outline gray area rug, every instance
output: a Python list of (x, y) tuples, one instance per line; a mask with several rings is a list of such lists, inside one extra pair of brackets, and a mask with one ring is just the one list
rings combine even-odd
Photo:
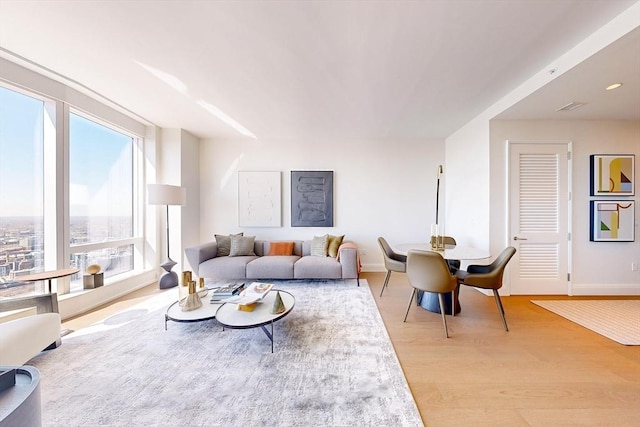
[(63, 338), (63, 345), (57, 349), (43, 353), (28, 363), (41, 371), (43, 426), (423, 426), (422, 421), (366, 281), (362, 279), (360, 288), (352, 281), (276, 282), (277, 288), (289, 291), (297, 298), (294, 311), (274, 325), (275, 353), (271, 353), (270, 342), (261, 329), (225, 330), (214, 320), (195, 323), (168, 322), (168, 330), (164, 331), (164, 312), (177, 293), (168, 292), (89, 328), (77, 331)]

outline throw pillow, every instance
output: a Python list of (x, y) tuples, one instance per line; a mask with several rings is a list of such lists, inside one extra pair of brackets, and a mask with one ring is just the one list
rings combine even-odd
[(231, 238), (230, 252), (229, 255), (230, 257), (237, 256), (255, 256), (254, 250), (254, 246), (255, 236), (242, 236), (232, 235)]
[(328, 238), (329, 242), (328, 243), (328, 256), (335, 258), (337, 257), (338, 250), (344, 238), (344, 235), (338, 236), (329, 235)]
[(243, 232), (237, 234), (231, 235), (219, 235), (215, 234), (215, 238), (217, 245), (217, 256), (219, 257), (224, 256), (228, 256), (230, 252), (231, 240), (231, 236), (243, 236)]
[(294, 242), (270, 242), (269, 247), (269, 251), (268, 256), (292, 256), (294, 247)]
[(315, 236), (311, 242), (310, 253), (313, 256), (327, 257), (328, 241), (328, 235), (324, 235), (322, 236)]

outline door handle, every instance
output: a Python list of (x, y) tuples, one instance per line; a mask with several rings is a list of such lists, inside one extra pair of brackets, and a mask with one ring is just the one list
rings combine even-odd
[(514, 241), (523, 240), (529, 240), (526, 238), (521, 238), (516, 236), (514, 237), (513, 238)]

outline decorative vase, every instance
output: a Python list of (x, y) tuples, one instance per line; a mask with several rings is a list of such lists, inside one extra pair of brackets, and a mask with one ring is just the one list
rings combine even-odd
[(191, 311), (196, 309), (202, 306), (202, 303), (197, 291), (196, 290), (196, 281), (191, 281), (188, 286), (189, 293), (185, 299), (182, 305), (182, 311)]
[(286, 309), (280, 294), (279, 291), (276, 294), (273, 305), (271, 309), (271, 314), (278, 314), (283, 313)]
[(198, 294), (201, 298), (206, 296), (208, 294), (208, 290), (205, 286), (205, 281), (203, 277), (200, 277), (199, 279), (198, 290)]
[(189, 294), (189, 285), (192, 280), (192, 271), (182, 271), (182, 279), (179, 288), (179, 294), (178, 299), (181, 306), (183, 305), (186, 299)]

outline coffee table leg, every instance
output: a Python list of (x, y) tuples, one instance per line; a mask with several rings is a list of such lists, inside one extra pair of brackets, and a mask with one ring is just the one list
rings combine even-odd
[(273, 333), (273, 321), (270, 322), (271, 326), (271, 331), (267, 330), (267, 328), (263, 325), (261, 325), (261, 328), (270, 340), (271, 342), (271, 350), (272, 354), (274, 352)]

